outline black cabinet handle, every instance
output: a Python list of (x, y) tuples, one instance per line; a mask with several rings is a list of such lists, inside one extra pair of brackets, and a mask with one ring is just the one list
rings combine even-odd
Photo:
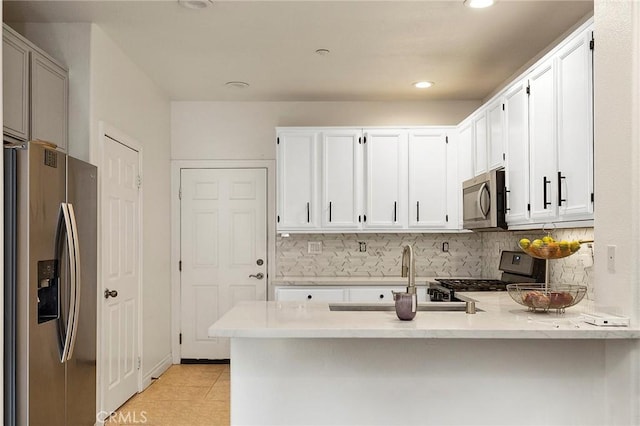
[(544, 176), (543, 179), (543, 208), (547, 210), (547, 206), (551, 205), (551, 202), (548, 202), (547, 199), (547, 184), (549, 184), (552, 182), (551, 181), (546, 179), (546, 176)]
[(312, 295), (310, 293), (307, 297), (308, 300), (311, 300), (312, 299)]
[(310, 221), (310, 203), (308, 202), (306, 203), (307, 215), (307, 223), (311, 222)]
[(393, 221), (394, 223), (397, 222), (397, 203), (398, 202), (394, 201), (394, 208)]
[(419, 217), (420, 213), (420, 208), (419, 201), (416, 202), (417, 214), (417, 220), (415, 221), (419, 222), (420, 221)]
[(361, 223), (362, 221), (362, 217), (360, 214), (358, 217), (358, 222)]
[(330, 200), (329, 205), (329, 222), (333, 221), (332, 220), (332, 203)]
[(384, 299), (384, 294), (380, 294), (379, 297), (379, 299)]
[(558, 206), (562, 206), (562, 203), (567, 201), (567, 200), (562, 198), (562, 180), (567, 178), (563, 176), (562, 175), (560, 170), (558, 173)]

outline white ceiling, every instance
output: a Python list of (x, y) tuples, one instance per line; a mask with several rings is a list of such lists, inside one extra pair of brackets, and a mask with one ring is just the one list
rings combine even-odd
[[(593, 10), (593, 1), (500, 0), (491, 8), (480, 10), (464, 7), (462, 0), (434, 1), (217, 1), (209, 8), (198, 11), (183, 8), (175, 1), (3, 1), (5, 22), (95, 22), (174, 100), (342, 101), (443, 100), (476, 100), (484, 98), (538, 53)], [(428, 79), (437, 83), (432, 89), (416, 90), (410, 83)], [(225, 88), (225, 81), (250, 82), (249, 89)], [(330, 49), (329, 56), (319, 56), (314, 51), (320, 48)]]

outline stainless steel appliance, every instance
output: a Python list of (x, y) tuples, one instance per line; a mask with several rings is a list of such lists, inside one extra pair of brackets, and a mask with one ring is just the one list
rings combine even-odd
[(4, 369), (5, 425), (33, 425), (64, 426), (93, 425), (96, 420), (96, 381), (97, 183), (97, 167), (68, 156), (43, 143), (30, 142), (22, 145), (4, 146), (5, 274), (5, 319), (4, 323), (5, 363)]
[(464, 229), (479, 231), (500, 230), (507, 228), (505, 216), (506, 212), (505, 181), (505, 173), (503, 169), (496, 169), (469, 180), (463, 182), (462, 186), (463, 196), (463, 225)]
[(461, 300), (458, 293), (463, 292), (492, 291), (506, 291), (506, 284), (517, 283), (544, 282), (545, 278), (546, 264), (544, 260), (534, 258), (523, 252), (511, 251), (502, 251), (499, 268), (502, 272), (501, 279), (469, 278), (437, 278), (435, 283), (431, 283), (428, 291), (430, 296), (430, 301), (440, 301), (451, 302)]

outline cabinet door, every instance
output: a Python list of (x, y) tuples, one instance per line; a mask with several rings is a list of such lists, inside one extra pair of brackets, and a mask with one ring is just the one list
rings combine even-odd
[(447, 226), (447, 136), (445, 131), (434, 130), (414, 131), (409, 131), (409, 226), (419, 228), (442, 228)]
[(316, 198), (317, 160), (317, 131), (302, 132), (284, 132), (279, 134), (277, 147), (278, 211), (278, 230), (301, 230), (315, 228), (319, 225)]
[(279, 287), (275, 289), (275, 297), (277, 301), (298, 301), (331, 302), (345, 302), (345, 290), (342, 288), (286, 288)]
[(504, 166), (505, 151), (504, 148), (504, 115), (502, 98), (499, 100), (489, 105), (487, 109), (488, 139), (487, 143), (488, 151), (488, 169), (491, 170)]
[(322, 131), (322, 192), (321, 215), (323, 228), (335, 228), (356, 230), (360, 228), (362, 217), (362, 210), (360, 204), (361, 196), (361, 154), (362, 132), (358, 129), (343, 129)]
[(474, 142), (473, 133), (473, 122), (470, 120), (462, 123), (459, 129), (458, 144), (458, 155), (459, 159), (458, 168), (459, 179), (461, 183), (474, 177), (473, 146)]
[(67, 150), (68, 82), (68, 75), (66, 71), (50, 60), (36, 52), (31, 52), (31, 112), (30, 116), (31, 122), (31, 139), (38, 139), (55, 143), (62, 150)]
[(509, 225), (527, 223), (528, 219), (529, 189), (529, 171), (528, 116), (528, 104), (527, 85), (526, 81), (514, 84), (507, 92), (505, 96), (506, 160), (507, 207), (506, 218)]
[(557, 61), (558, 85), (558, 168), (557, 184), (559, 213), (561, 220), (593, 219), (593, 120), (592, 51), (589, 47), (593, 32), (589, 29), (559, 52)]
[(28, 93), (29, 83), (29, 49), (27, 45), (4, 28), (3, 33), (3, 127), (4, 133), (17, 139), (22, 140), (29, 140), (28, 118), (29, 98)]
[(384, 228), (388, 229), (406, 227), (407, 219), (406, 202), (407, 194), (407, 132), (403, 130), (371, 130), (365, 132), (365, 143), (366, 209), (364, 227), (378, 229)]
[(477, 176), (488, 171), (487, 166), (487, 122), (486, 113), (483, 109), (474, 117), (473, 121), (475, 138), (474, 139), (474, 175)]
[(545, 62), (533, 71), (529, 77), (530, 92), (529, 99), (529, 127), (530, 173), (530, 202), (531, 206), (530, 217), (532, 221), (538, 223), (555, 220), (557, 216), (557, 168), (556, 145), (556, 114), (555, 91), (555, 70), (552, 59)]

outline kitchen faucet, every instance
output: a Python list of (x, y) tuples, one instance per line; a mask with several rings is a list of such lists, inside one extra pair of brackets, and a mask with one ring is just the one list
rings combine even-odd
[(415, 277), (415, 260), (413, 254), (413, 249), (411, 245), (405, 245), (403, 249), (402, 260), (401, 277), (408, 277), (407, 293), (412, 294), (416, 294)]

